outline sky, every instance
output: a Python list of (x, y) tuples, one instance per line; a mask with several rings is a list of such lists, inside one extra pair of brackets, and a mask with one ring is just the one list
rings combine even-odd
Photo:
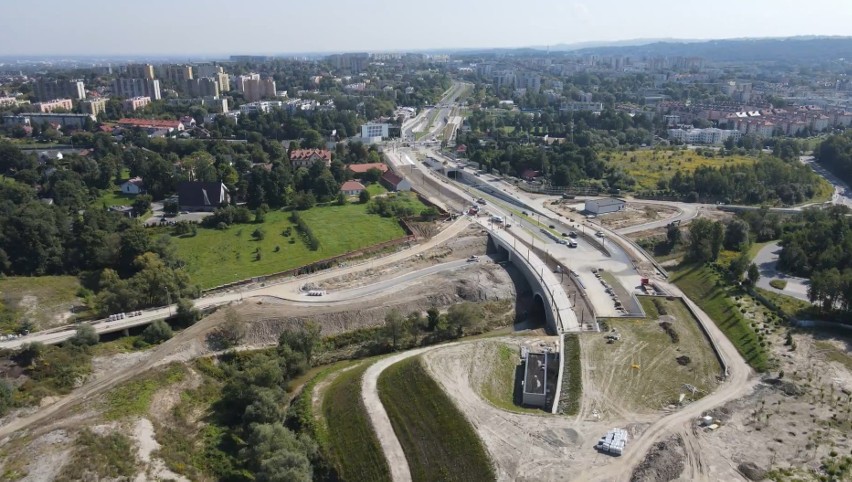
[(34, 3), (16, 0), (5, 2), (0, 13), (0, 56), (53, 55), (209, 55), (301, 53), (519, 47), (652, 38), (705, 39), (810, 35), (852, 35), (852, 0), (433, 0), (429, 1), (383, 0), (152, 0), (131, 3), (125, 0), (39, 0)]

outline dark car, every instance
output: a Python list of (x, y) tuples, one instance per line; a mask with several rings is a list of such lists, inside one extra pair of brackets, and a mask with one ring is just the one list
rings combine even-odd
[(551, 229), (555, 229), (555, 225), (551, 225), (553, 224), (549, 225), (550, 230)]

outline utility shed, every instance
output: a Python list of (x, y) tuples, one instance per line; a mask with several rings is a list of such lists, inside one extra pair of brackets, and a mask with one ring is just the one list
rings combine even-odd
[(618, 198), (603, 198), (599, 199), (589, 200), (585, 202), (585, 211), (597, 215), (621, 211), (625, 209), (626, 205), (626, 201)]
[(525, 370), (522, 399), (524, 405), (537, 406), (544, 407), (546, 403), (547, 369), (548, 357), (548, 353), (536, 353), (526, 352), (525, 361)]

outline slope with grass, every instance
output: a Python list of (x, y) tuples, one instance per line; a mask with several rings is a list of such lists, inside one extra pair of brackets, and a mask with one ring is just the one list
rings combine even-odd
[[(367, 214), (366, 205), (358, 204), (316, 207), (301, 213), (302, 218), (309, 226), (320, 242), (319, 250), (311, 251), (299, 235), (294, 224), (290, 221), (288, 212), (278, 211), (267, 213), (264, 223), (235, 225), (223, 230), (200, 228), (195, 236), (174, 238), (179, 257), (187, 262), (186, 268), (193, 280), (204, 289), (243, 279), (284, 271), (404, 236), (405, 232), (396, 219)], [(251, 234), (259, 227), (266, 233), (261, 240), (254, 239)], [(283, 235), (289, 229), (289, 236)]]
[(371, 362), (363, 362), (353, 368), (340, 372), (331, 382), (326, 389), (322, 399), (321, 419), (317, 431), (317, 439), (328, 454), (328, 458), (342, 480), (353, 481), (383, 481), (390, 480), (390, 471), (376, 435), (370, 423), (361, 395), (361, 379)]
[(768, 354), (749, 322), (738, 308), (732, 297), (736, 295), (747, 296), (744, 292), (728, 285), (717, 272), (705, 265), (690, 265), (679, 268), (674, 274), (671, 280), (675, 284), (706, 313), (711, 317), (716, 324), (736, 347), (747, 363), (759, 372), (765, 372), (769, 367)]
[(412, 357), (388, 367), (378, 378), (379, 395), (406, 456), (413, 481), (476, 481), (495, 480), (496, 475), (488, 454), (473, 428), (452, 401), (428, 374), (419, 357)]
[(488, 367), (488, 375), (484, 377), (476, 388), (480, 395), (493, 405), (504, 410), (522, 413), (542, 413), (542, 409), (522, 407), (522, 394), (523, 366), (519, 363), (518, 348), (504, 343), (492, 342), (485, 353), (483, 359), (479, 360), (483, 367)]

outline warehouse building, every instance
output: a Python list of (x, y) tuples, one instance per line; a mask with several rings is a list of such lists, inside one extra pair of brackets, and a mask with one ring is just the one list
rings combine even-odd
[(618, 198), (602, 198), (600, 199), (589, 200), (585, 202), (585, 211), (589, 213), (597, 215), (621, 211), (625, 209), (626, 205), (626, 201)]

